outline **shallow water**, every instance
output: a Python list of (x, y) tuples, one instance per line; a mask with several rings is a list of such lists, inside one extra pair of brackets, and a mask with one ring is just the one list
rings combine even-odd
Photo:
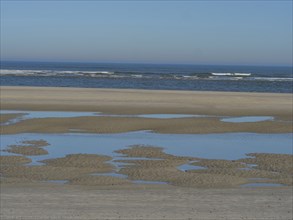
[[(0, 110), (0, 114), (23, 114), (23, 115), (14, 119), (10, 120), (2, 125), (7, 125), (14, 124), (20, 121), (36, 118), (56, 118), (56, 117), (60, 118), (81, 117), (89, 116), (104, 117), (131, 117), (131, 118), (135, 117), (144, 118), (165, 119), (188, 118), (205, 118), (209, 117), (218, 118), (223, 122), (237, 123), (252, 122), (271, 121), (275, 118), (271, 116), (248, 116), (238, 117), (216, 116), (205, 115), (185, 114), (148, 114), (132, 115), (106, 114), (99, 112), (79, 112), (57, 111), (27, 111), (5, 110)], [(69, 129), (73, 132), (82, 132), (82, 130), (76, 129)]]
[[(172, 154), (178, 156), (190, 156), (211, 159), (226, 159), (230, 160), (242, 158), (248, 153), (271, 153), (292, 154), (292, 134), (265, 134), (243, 133), (207, 134), (161, 134), (143, 131), (138, 132), (133, 132), (113, 134), (25, 134), (1, 135), (1, 149), (5, 149), (7, 145), (18, 144), (26, 140), (35, 140), (44, 139), (51, 145), (44, 147), (50, 154), (44, 155), (31, 157), (33, 161), (52, 158), (63, 157), (68, 154), (76, 154), (80, 153), (110, 155), (115, 159), (121, 159), (121, 154), (114, 153), (115, 150), (123, 149), (133, 145), (148, 145), (162, 147), (166, 153)], [(2, 152), (1, 155), (7, 155), (7, 152)]]
[(80, 112), (60, 111), (27, 111), (7, 110), (2, 110), (1, 109), (0, 114), (23, 114), (23, 115), (14, 119), (7, 121), (9, 122), (4, 123), (4, 125), (8, 125), (17, 123), (17, 122), (29, 119), (38, 118), (70, 118), (75, 117), (94, 116), (96, 115), (100, 112)]
[(149, 118), (166, 119), (179, 118), (199, 117), (211, 117), (206, 115), (201, 115), (185, 114), (145, 114), (141, 115), (138, 115), (138, 117)]
[(248, 184), (244, 184), (239, 187), (242, 187), (244, 188), (249, 187), (282, 187), (286, 185), (275, 183), (246, 183)]
[(43, 118), (62, 117), (75, 117), (90, 116), (94, 116), (100, 113), (100, 112), (73, 112), (67, 111), (26, 111), (8, 110), (2, 110), (1, 109), (0, 114), (26, 114), (24, 117), (24, 119), (38, 118)]
[(167, 182), (155, 181), (151, 181), (137, 180), (133, 180), (132, 182), (136, 184), (169, 184)]
[[(114, 158), (108, 162), (116, 166), (116, 171), (125, 166), (134, 165), (130, 163), (116, 162), (114, 160), (153, 160), (152, 158), (130, 157), (122, 157), (124, 156), (113, 151), (126, 148), (133, 145), (148, 145), (162, 147), (166, 153), (178, 156), (185, 156), (212, 159), (222, 159), (233, 160), (246, 157), (246, 153), (269, 153), (292, 154), (292, 134), (265, 134), (243, 133), (207, 134), (159, 134), (146, 131), (133, 132), (114, 134), (74, 134), (70, 133), (66, 134), (27, 134), (1, 135), (1, 145), (0, 149), (5, 149), (8, 145), (19, 144), (23, 141), (28, 140), (35, 140), (44, 139), (51, 145), (44, 147), (49, 153), (48, 155), (29, 156), (33, 161), (28, 165), (41, 165), (40, 160), (64, 157), (68, 154), (77, 154), (78, 153), (108, 155)], [(184, 171), (195, 169), (204, 169), (204, 167), (194, 166), (188, 163), (177, 167), (177, 169)], [(120, 175), (115, 173), (108, 173), (103, 175), (115, 176)], [(0, 155), (16, 155), (2, 151)], [(138, 181), (134, 182), (148, 184), (148, 181)], [(154, 184), (163, 184), (160, 182), (154, 182), (150, 181)], [(246, 187), (254, 187), (254, 185), (249, 185)]]
[(208, 169), (205, 167), (192, 165), (190, 164), (185, 164), (178, 166), (177, 169), (184, 172), (191, 170), (197, 170)]
[(245, 171), (249, 170), (252, 170), (257, 167), (257, 164), (246, 164), (246, 167), (242, 168), (237, 168), (240, 170), (247, 170)]
[(144, 114), (136, 115), (114, 114), (106, 114), (99, 112), (81, 112), (59, 111), (32, 111), (12, 110), (2, 110), (1, 109), (0, 114), (24, 114), (24, 115), (18, 118), (14, 123), (19, 122), (17, 121), (35, 118), (46, 118), (65, 117), (63, 118), (72, 117), (82, 117), (87, 116), (108, 117), (136, 117), (146, 118), (167, 119), (178, 118), (199, 117), (218, 117), (216, 116), (201, 115), (187, 114)]
[(274, 117), (268, 116), (246, 116), (244, 117), (230, 117), (221, 119), (222, 122), (241, 123), (250, 122), (257, 122), (266, 121), (270, 121), (274, 120)]

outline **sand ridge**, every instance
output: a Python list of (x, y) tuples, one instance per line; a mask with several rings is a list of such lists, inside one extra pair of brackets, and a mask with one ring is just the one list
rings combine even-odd
[(27, 156), (45, 155), (48, 154), (48, 151), (42, 148), (43, 147), (49, 146), (49, 144), (47, 141), (43, 140), (25, 140), (27, 141), (23, 141), (18, 145), (8, 145), (6, 149), (2, 150), (10, 153), (21, 154)]
[(23, 156), (4, 156), (0, 155), (0, 164), (1, 166), (10, 165), (29, 163), (31, 162), (31, 159), (28, 158)]
[(191, 114), (208, 115), (231, 116), (255, 116), (259, 115), (268, 116), (273, 116), (292, 121), (292, 94), (253, 93), (227, 92), (206, 92), (184, 91), (152, 90), (116, 89), (97, 89), (81, 88), (39, 87), (1, 86), (1, 108), (4, 109), (24, 110), (83, 111), (100, 112), (118, 114)]

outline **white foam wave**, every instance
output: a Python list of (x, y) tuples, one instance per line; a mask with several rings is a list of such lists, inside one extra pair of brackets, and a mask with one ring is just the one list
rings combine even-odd
[(253, 77), (253, 80), (266, 81), (293, 81), (293, 78), (285, 78), (271, 77)]
[(251, 73), (234, 73), (235, 76), (251, 76)]
[(16, 70), (0, 69), (0, 74), (3, 75), (51, 75), (49, 76), (56, 75), (84, 75), (93, 74), (93, 75), (97, 74), (97, 75), (101, 74), (110, 75), (114, 74), (114, 72), (106, 71), (66, 71), (48, 70)]
[(244, 76), (242, 77), (247, 76), (251, 76), (251, 73), (210, 73), (214, 76)]
[(232, 73), (210, 73), (214, 76), (232, 76)]
[(0, 69), (0, 75), (29, 76), (49, 76), (47, 77), (53, 76), (60, 77), (64, 76), (75, 77), (81, 77), (104, 78), (128, 78), (147, 79), (145, 78), (152, 79), (160, 79), (164, 80), (164, 79), (187, 80), (234, 80), (269, 81), (293, 81), (293, 78), (285, 77), (267, 77), (269, 76), (259, 77), (251, 76), (251, 73), (206, 73), (201, 73), (193, 75), (169, 74), (160, 75), (154, 74), (128, 73), (128, 72), (123, 73), (117, 72), (117, 73), (109, 71), (82, 71), (74, 70), (76, 71), (62, 70), (63, 71), (55, 70), (20, 70)]

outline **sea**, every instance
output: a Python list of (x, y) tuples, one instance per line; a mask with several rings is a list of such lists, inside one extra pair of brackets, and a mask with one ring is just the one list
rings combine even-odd
[(104, 88), (136, 89), (159, 90), (180, 90), (203, 91), (220, 91), (243, 92), (282, 93), (293, 93), (293, 81), (292, 66), (253, 66), (219, 65), (186, 65), (164, 64), (139, 64), (117, 63), (102, 63), (58, 62), (29, 62), (1, 61), (0, 73), (2, 86), (31, 86), (54, 87)]

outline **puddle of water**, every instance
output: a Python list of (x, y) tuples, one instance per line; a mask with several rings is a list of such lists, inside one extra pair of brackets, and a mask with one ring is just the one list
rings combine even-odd
[(147, 118), (164, 119), (181, 118), (199, 117), (218, 117), (216, 116), (201, 115), (187, 114), (149, 114), (131, 115), (127, 115), (121, 114), (123, 115), (113, 114), (107, 114), (99, 113), (101, 114), (97, 114), (97, 116), (112, 117), (134, 117)]
[(133, 180), (132, 182), (136, 184), (169, 184), (166, 182), (155, 181), (151, 181), (137, 180)]
[(63, 117), (78, 117), (87, 116), (108, 117), (138, 117), (147, 118), (166, 119), (178, 118), (199, 117), (219, 117), (217, 116), (200, 115), (186, 114), (153, 114), (131, 115), (127, 115), (109, 114), (105, 114), (98, 112), (79, 112), (57, 111), (26, 111), (6, 110), (2, 110), (1, 109), (0, 114), (24, 114), (22, 117), (18, 118), (16, 122), (13, 123), (15, 123), (19, 121), (19, 120), (23, 120), (35, 118), (42, 118)]
[(240, 170), (244, 170), (249, 171), (247, 170), (252, 170), (258, 166), (255, 164), (246, 164), (247, 167), (241, 168), (238, 169)]
[(2, 110), (1, 109), (0, 114), (26, 114), (26, 116), (24, 116), (24, 119), (39, 118), (44, 118), (61, 117), (65, 117), (63, 118), (70, 117), (74, 117), (91, 116), (95, 116), (99, 113), (97, 112), (79, 112), (61, 111), (24, 111), (6, 110)]
[[(187, 118), (194, 117), (198, 118), (211, 117), (216, 117), (220, 118), (221, 116), (200, 115), (188, 114), (152, 114), (130, 115), (107, 114), (99, 112), (79, 112), (57, 111), (25, 111), (5, 110), (0, 110), (0, 114), (25, 114), (18, 118), (11, 120), (3, 125), (12, 124), (23, 120), (35, 118), (41, 118), (64, 117), (62, 118), (71, 117), (93, 116), (102, 117), (134, 117), (149, 118), (162, 119), (183, 118)], [(257, 122), (270, 120), (274, 120), (274, 117), (268, 116), (245, 116), (243, 117), (225, 117), (220, 120), (223, 122), (239, 123), (246, 122)]]
[(69, 129), (70, 132), (84, 132), (86, 130), (78, 129)]
[(264, 181), (270, 179), (268, 178), (249, 178), (249, 180), (254, 181)]
[(181, 118), (199, 117), (211, 117), (206, 115), (201, 115), (185, 114), (145, 114), (141, 115), (138, 115), (138, 117), (149, 118), (164, 119)]
[(241, 185), (241, 187), (245, 187), (243, 188), (248, 187), (282, 187), (286, 185), (275, 183), (248, 183), (246, 184)]
[(110, 161), (111, 164), (115, 166), (116, 166), (116, 171), (119, 171), (120, 169), (125, 167), (126, 166), (131, 166), (136, 164), (132, 163), (119, 162), (112, 160), (114, 161)]
[(152, 158), (138, 157), (125, 157), (121, 156), (119, 157), (115, 157), (116, 160), (163, 160), (165, 159), (157, 158)]
[(184, 172), (191, 170), (199, 170), (206, 169), (208, 168), (200, 166), (196, 166), (189, 164), (184, 164), (179, 166), (178, 165), (177, 169)]
[(20, 121), (29, 119), (38, 118), (54, 118), (58, 117), (65, 118), (77, 117), (88, 116), (97, 116), (98, 113), (96, 112), (80, 112), (60, 111), (26, 111), (6, 110), (2, 110), (1, 109), (0, 114), (23, 114), (22, 116), (11, 120), (6, 123), (2, 124), (4, 125), (8, 125), (16, 123)]
[(68, 182), (67, 180), (47, 180), (49, 181), (45, 181), (43, 182), (50, 183), (55, 183), (60, 184), (64, 184)]
[(266, 121), (270, 121), (274, 120), (274, 117), (268, 116), (246, 116), (244, 117), (234, 117), (224, 118), (220, 120), (223, 122), (239, 123), (250, 122), (257, 122)]

